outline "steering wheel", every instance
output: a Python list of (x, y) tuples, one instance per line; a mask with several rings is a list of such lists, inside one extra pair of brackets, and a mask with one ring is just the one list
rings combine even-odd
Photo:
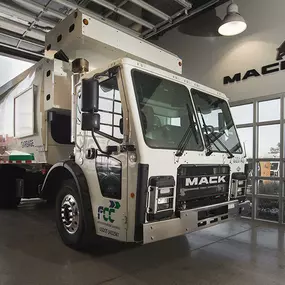
[(211, 134), (214, 133), (215, 129), (212, 125), (207, 125), (206, 128), (201, 129), (207, 133), (207, 134)]

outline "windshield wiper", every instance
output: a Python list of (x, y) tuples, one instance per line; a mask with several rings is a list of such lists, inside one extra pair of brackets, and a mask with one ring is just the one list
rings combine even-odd
[[(207, 148), (206, 156), (210, 156), (213, 152), (211, 145), (210, 139), (211, 140), (208, 133), (207, 126), (205, 122), (205, 121), (204, 117), (200, 108), (198, 108), (199, 111), (201, 115), (203, 126), (205, 130), (206, 134), (207, 144), (206, 148)], [(216, 143), (211, 142), (216, 146), (217, 150), (219, 148), (214, 144)]]
[[(206, 155), (208, 156), (212, 154), (213, 152), (212, 148), (211, 147), (211, 143), (215, 145), (215, 147), (219, 150), (217, 151), (222, 151), (217, 146), (215, 143), (215, 141), (218, 141), (223, 148), (225, 149), (229, 156), (227, 157), (229, 158), (233, 158), (234, 156), (231, 152), (226, 146), (220, 139), (220, 138), (213, 133), (209, 134), (208, 133), (207, 129), (207, 125), (206, 125), (204, 117), (200, 108), (199, 107), (199, 112), (200, 112), (203, 124), (204, 129), (205, 129), (207, 141), (208, 144), (207, 151)], [(215, 140), (211, 137), (212, 135), (215, 139)]]
[(195, 127), (193, 118), (191, 113), (190, 108), (188, 104), (186, 104), (187, 110), (188, 111), (189, 123), (190, 123), (188, 127), (179, 144), (178, 143), (178, 148), (175, 154), (177, 156), (182, 156), (189, 141), (192, 135), (193, 134), (194, 134), (197, 145), (199, 143), (198, 138)]
[(233, 148), (232, 147), (230, 151), (233, 152), (238, 150), (242, 148), (240, 141), (239, 143), (237, 143)]
[[(228, 158), (233, 158), (234, 156), (232, 153), (220, 139), (221, 138), (217, 137), (214, 133), (210, 134), (217, 140), (226, 151), (228, 154), (229, 155)], [(211, 139), (214, 144), (214, 141), (211, 137)]]

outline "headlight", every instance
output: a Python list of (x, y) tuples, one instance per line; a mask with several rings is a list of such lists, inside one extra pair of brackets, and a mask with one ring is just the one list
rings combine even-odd
[(231, 194), (231, 197), (234, 199), (245, 196), (246, 194), (247, 178), (245, 174), (243, 173), (233, 173), (232, 176)]
[(149, 183), (148, 200), (147, 204), (148, 212), (147, 219), (148, 221), (159, 220), (166, 218), (168, 218), (172, 216), (175, 210), (175, 181), (173, 176), (155, 176), (150, 178)]
[(242, 188), (238, 188), (237, 192), (238, 196), (243, 196), (244, 194), (244, 189)]
[(158, 197), (167, 196), (173, 196), (174, 191), (174, 187), (164, 187), (162, 188), (158, 188)]
[(169, 209), (173, 207), (173, 198), (159, 198), (157, 201), (157, 210), (160, 211)]
[(158, 201), (159, 206), (160, 204), (164, 204), (169, 203), (169, 198), (159, 198)]

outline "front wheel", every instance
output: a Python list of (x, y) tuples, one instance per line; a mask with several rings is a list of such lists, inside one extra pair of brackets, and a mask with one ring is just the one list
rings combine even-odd
[(77, 187), (73, 179), (71, 179), (63, 182), (63, 183), (57, 195), (56, 200), (56, 222), (58, 231), (64, 243), (68, 246), (75, 249), (81, 249), (86, 247), (89, 239), (86, 232), (86, 220), (84, 217), (81, 200), (78, 191)]

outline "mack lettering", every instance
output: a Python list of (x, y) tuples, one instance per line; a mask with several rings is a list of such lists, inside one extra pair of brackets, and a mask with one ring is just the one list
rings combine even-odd
[(186, 178), (185, 181), (185, 186), (193, 186), (204, 185), (215, 184), (219, 184), (226, 183), (226, 176), (213, 176), (209, 177), (203, 177), (197, 178), (199, 177), (190, 178)]

